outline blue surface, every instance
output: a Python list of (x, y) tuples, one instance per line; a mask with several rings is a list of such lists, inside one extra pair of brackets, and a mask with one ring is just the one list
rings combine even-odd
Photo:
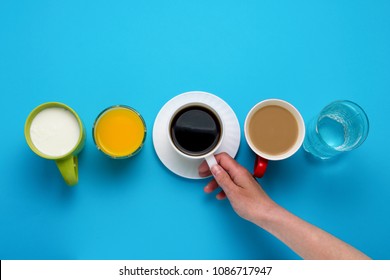
[[(302, 150), (283, 162), (272, 162), (261, 184), (273, 199), (295, 214), (341, 238), (376, 259), (390, 259), (390, 202), (389, 163), (390, 45), (390, 1), (86, 1), (28, 1), (0, 0), (0, 85), (2, 130), (0, 143), (2, 148), (0, 196), (0, 259), (299, 259), (297, 255), (269, 234), (237, 216), (226, 201), (220, 202), (202, 192), (207, 180), (194, 181), (178, 177), (165, 168), (155, 154), (151, 138), (154, 119), (161, 107), (170, 99), (180, 93), (192, 90), (208, 91), (224, 99), (235, 111), (242, 127), (246, 114), (254, 104), (267, 98), (281, 98), (293, 103), (307, 120), (319, 112), (322, 107), (335, 99), (350, 99), (361, 105), (370, 118), (370, 131), (367, 141), (358, 149), (335, 161), (323, 163), (312, 160)], [(23, 133), (25, 118), (34, 107), (46, 101), (62, 101), (76, 110), (84, 122), (88, 135), (86, 146), (79, 158), (79, 185), (71, 189), (65, 185), (54, 163), (37, 157), (27, 146)], [(91, 134), (93, 121), (102, 109), (115, 104), (126, 104), (139, 110), (145, 119), (149, 130), (144, 149), (134, 159), (115, 161), (105, 157), (94, 146)], [(237, 161), (251, 169), (254, 157), (242, 136)]]

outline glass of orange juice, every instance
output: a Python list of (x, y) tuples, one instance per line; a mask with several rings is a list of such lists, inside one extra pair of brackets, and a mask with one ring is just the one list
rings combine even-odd
[(145, 122), (141, 115), (134, 109), (128, 106), (122, 105), (116, 105), (107, 108), (100, 113), (96, 119), (93, 128), (93, 137), (95, 144), (100, 151), (112, 158), (117, 159), (128, 158), (138, 153), (141, 149), (144, 143), (146, 136), (146, 131), (147, 131)]

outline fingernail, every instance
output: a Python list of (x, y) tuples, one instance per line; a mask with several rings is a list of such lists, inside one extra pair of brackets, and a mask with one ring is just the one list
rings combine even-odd
[(217, 176), (221, 171), (220, 166), (216, 164), (217, 165), (213, 165), (211, 168), (211, 173), (214, 175), (212, 176)]

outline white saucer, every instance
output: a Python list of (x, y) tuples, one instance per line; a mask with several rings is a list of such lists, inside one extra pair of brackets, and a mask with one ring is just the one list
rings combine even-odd
[(203, 160), (199, 159), (188, 159), (177, 153), (169, 142), (169, 123), (173, 113), (178, 109), (184, 105), (192, 102), (203, 103), (211, 107), (217, 112), (221, 119), (225, 134), (220, 147), (215, 153), (225, 152), (234, 158), (237, 154), (240, 143), (240, 125), (234, 112), (228, 104), (220, 98), (212, 94), (199, 91), (192, 91), (178, 95), (167, 102), (160, 110), (155, 120), (153, 128), (153, 143), (156, 153), (163, 164), (171, 171), (179, 176), (191, 179), (201, 179), (198, 173), (198, 168)]

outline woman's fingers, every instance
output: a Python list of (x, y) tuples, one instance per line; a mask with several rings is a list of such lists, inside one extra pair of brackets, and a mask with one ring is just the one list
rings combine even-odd
[(211, 173), (208, 165), (206, 161), (203, 161), (198, 168), (198, 172), (200, 177), (206, 177), (211, 175)]
[[(213, 179), (204, 187), (204, 191), (207, 193), (211, 193), (217, 189), (219, 188), (218, 183)], [(224, 191), (222, 189), (216, 196), (216, 197), (218, 200), (222, 200), (226, 198), (226, 195)]]
[(214, 179), (212, 180), (204, 187), (204, 191), (207, 193), (211, 193), (212, 192), (218, 188), (218, 184)]
[(220, 200), (226, 199), (227, 196), (226, 195), (224, 191), (223, 190), (217, 194), (216, 197), (219, 201)]

